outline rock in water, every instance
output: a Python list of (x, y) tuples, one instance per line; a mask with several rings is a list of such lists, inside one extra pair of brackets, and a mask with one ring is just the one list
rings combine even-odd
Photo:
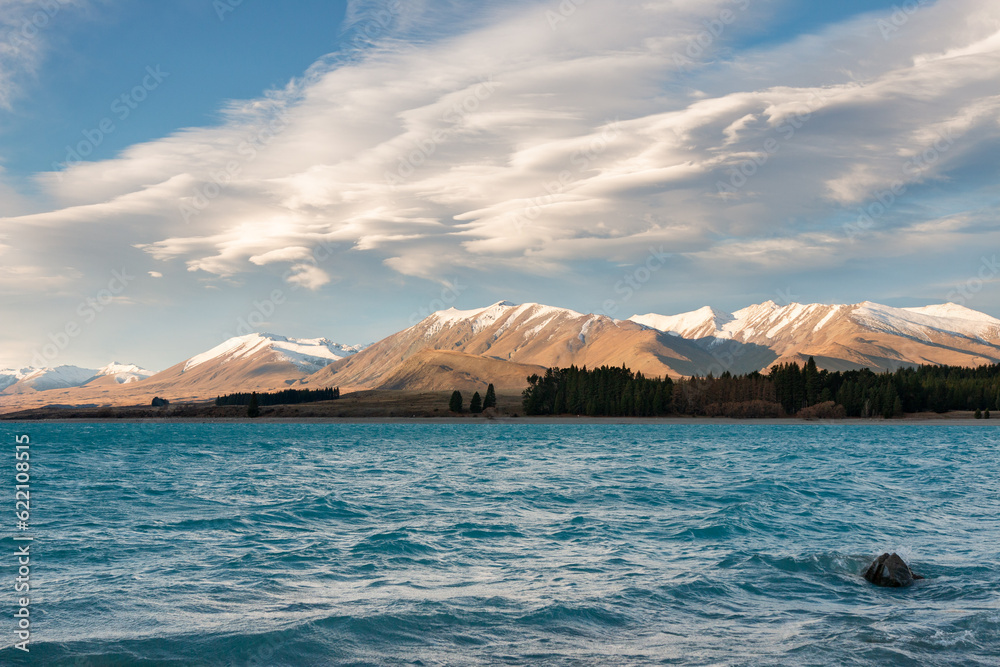
[(890, 587), (905, 587), (910, 585), (917, 579), (922, 579), (913, 573), (903, 559), (896, 554), (883, 553), (872, 563), (864, 574), (864, 578), (877, 586)]

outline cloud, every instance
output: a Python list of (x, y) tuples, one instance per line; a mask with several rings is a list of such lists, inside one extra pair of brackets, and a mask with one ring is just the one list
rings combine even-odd
[(843, 226), (887, 192), (900, 191), (868, 232), (872, 244), (891, 228), (908, 237), (913, 224), (943, 217), (925, 202), (942, 188), (977, 203), (989, 192), (954, 175), (989, 166), (981, 152), (999, 144), (1000, 7), (980, 0), (946, 0), (920, 9), (885, 40), (876, 15), (865, 15), (786, 42), (741, 52), (728, 47), (766, 18), (774, 3), (754, 3), (693, 59), (691, 47), (711, 22), (738, 4), (719, 2), (586, 3), (516, 2), (478, 15), (482, 5), (453, 1), (447, 7), (452, 33), (435, 36), (436, 3), (352, 3), (346, 33), (354, 38), (350, 52), (322, 60), (299, 79), (256, 100), (230, 104), (219, 127), (184, 129), (162, 139), (132, 146), (114, 159), (80, 165), (36, 179), (52, 203), (47, 212), (0, 221), (9, 238), (78, 226), (128, 238), (155, 262), (182, 262), (189, 271), (220, 279), (276, 270), (291, 284), (315, 290), (339, 279), (315, 260), (317, 248), (332, 248), (332, 264), (362, 257), (372, 277), (386, 270), (438, 281), (455, 270), (531, 273), (570, 280), (575, 262), (602, 259), (614, 265), (644, 258), (651, 243), (724, 272), (730, 266), (803, 267), (844, 263), (861, 253)]
[(35, 292), (43, 292), (51, 296), (63, 294), (77, 281), (82, 277), (82, 273), (71, 267), (55, 267), (6, 265), (0, 267), (0, 287), (6, 293), (11, 295)]
[(315, 290), (331, 282), (331, 276), (322, 269), (314, 265), (307, 263), (300, 263), (292, 266), (288, 275), (287, 280), (290, 284), (312, 290)]

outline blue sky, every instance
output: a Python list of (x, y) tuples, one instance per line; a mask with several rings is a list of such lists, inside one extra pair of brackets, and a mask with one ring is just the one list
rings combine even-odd
[[(730, 311), (762, 300), (839, 303), (871, 300), (903, 307), (953, 301), (1000, 316), (996, 266), (998, 189), (1000, 9), (985, 0), (811, 3), (773, 0), (519, 1), (497, 3), (380, 1), (267, 3), (259, 1), (0, 0), (0, 367), (30, 365), (47, 344), (46, 365), (102, 366), (113, 358), (159, 370), (249, 328), (298, 337), (328, 337), (347, 344), (376, 341), (440, 307), (474, 308), (501, 300), (535, 301), (624, 318), (636, 313), (672, 314), (708, 305)], [(641, 269), (652, 256), (665, 258), (648, 277)]]
[[(147, 65), (158, 66), (170, 74), (168, 87), (153, 95), (88, 158), (94, 160), (108, 159), (132, 144), (165, 136), (180, 128), (217, 123), (220, 108), (232, 99), (252, 99), (299, 76), (320, 58), (340, 48), (346, 3), (317, 0), (299, 0), (278, 11), (273, 4), (248, 0), (226, 11), (204, 0), (175, 0), (169, 3), (146, 1), (99, 4), (86, 12), (67, 9), (54, 16), (50, 24), (40, 30), (39, 40), (51, 37), (54, 43), (41, 61), (37, 76), (23, 78), (15, 106), (3, 120), (4, 166), (26, 178), (65, 159), (65, 147), (79, 141), (82, 128), (96, 127), (102, 118), (112, 116), (111, 103), (142, 80)], [(32, 17), (37, 7), (22, 8), (22, 16)]]

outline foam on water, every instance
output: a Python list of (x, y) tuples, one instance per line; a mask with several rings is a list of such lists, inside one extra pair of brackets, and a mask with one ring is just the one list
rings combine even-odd
[[(32, 435), (32, 509), (35, 531), (32, 664), (57, 665), (363, 665), (610, 664), (996, 665), (1000, 649), (1000, 465), (993, 428), (904, 426), (385, 425), (165, 424), (4, 425)], [(924, 579), (905, 591), (873, 588), (860, 576), (875, 554), (897, 550)], [(24, 662), (10, 635), (0, 656), (3, 665)]]

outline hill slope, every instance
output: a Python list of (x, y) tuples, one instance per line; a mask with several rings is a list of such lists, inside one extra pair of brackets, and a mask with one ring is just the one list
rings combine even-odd
[(1000, 320), (955, 304), (947, 304), (914, 308), (894, 308), (870, 302), (850, 305), (796, 304), (781, 306), (769, 301), (728, 314), (706, 308), (674, 316), (652, 314), (632, 316), (632, 321), (697, 342), (707, 349), (724, 341), (734, 341), (766, 347), (775, 353), (777, 362), (795, 361), (800, 363), (813, 355), (821, 367), (840, 370), (868, 367), (874, 370), (888, 370), (915, 364), (940, 364), (974, 366), (1000, 361)]
[[(306, 380), (310, 384), (339, 386), (346, 389), (366, 388), (479, 389), (492, 381), (498, 390), (523, 390), (526, 376), (546, 367), (625, 365), (648, 376), (676, 376), (707, 373), (718, 362), (712, 352), (690, 342), (639, 324), (532, 303), (519, 305), (503, 301), (482, 309), (463, 311), (452, 309), (432, 314), (413, 327), (383, 339), (355, 356), (327, 367)], [(756, 349), (749, 355), (766, 365), (773, 357), (767, 350)], [(443, 352), (463, 355), (446, 357)]]

